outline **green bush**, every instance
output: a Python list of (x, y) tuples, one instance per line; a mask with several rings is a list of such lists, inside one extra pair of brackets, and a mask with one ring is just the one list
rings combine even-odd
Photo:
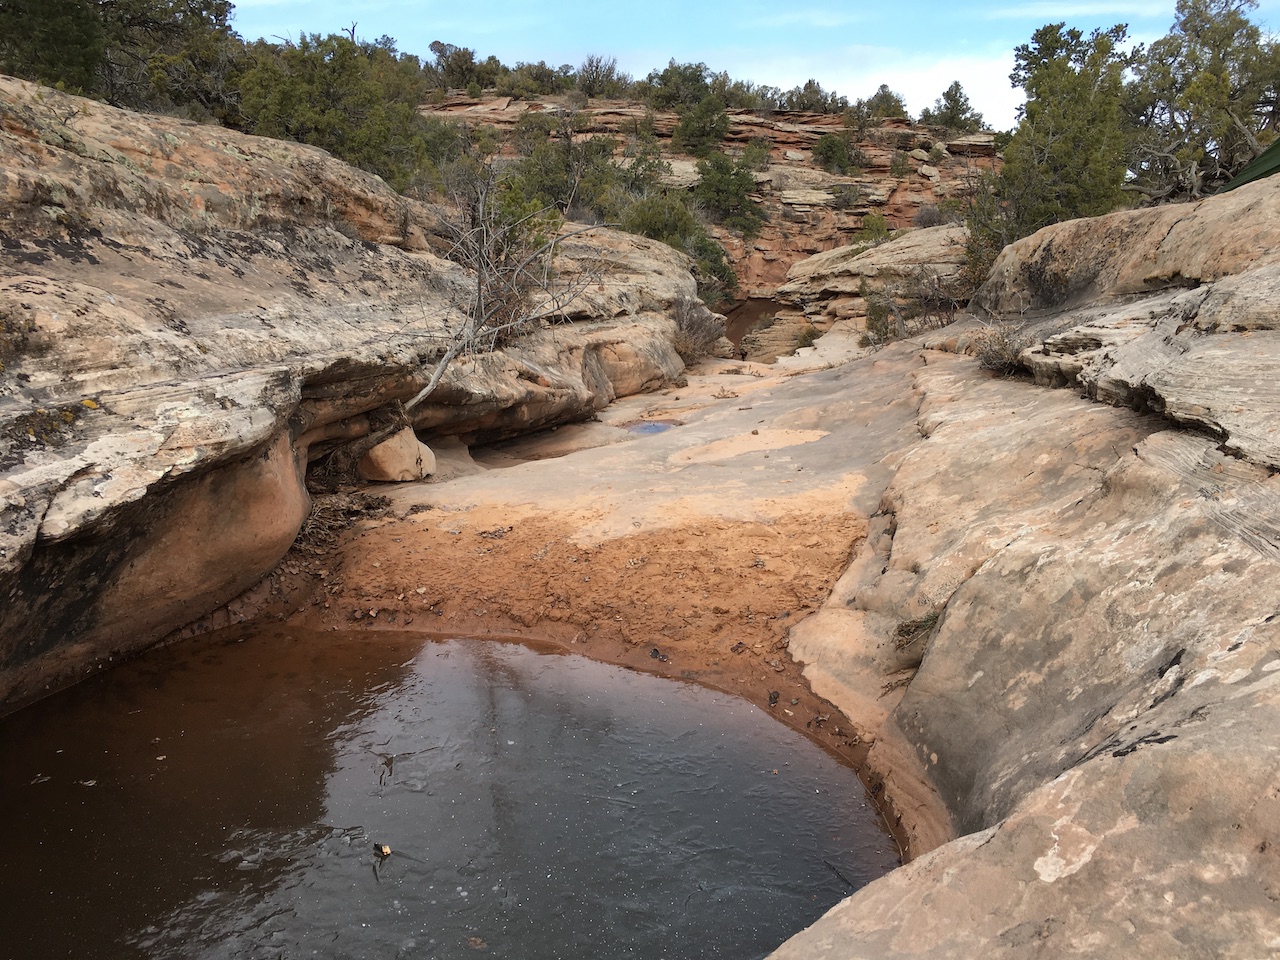
[(936, 102), (932, 109), (926, 108), (921, 112), (920, 121), (921, 125), (934, 125), (961, 132), (976, 132), (983, 127), (983, 116), (973, 109), (959, 81), (954, 81)]
[(636, 85), (636, 92), (644, 96), (652, 107), (660, 110), (683, 106), (690, 107), (697, 104), (711, 94), (710, 71), (705, 63), (689, 64), (679, 64), (672, 58), (667, 67), (660, 71), (651, 71), (642, 83)]
[(718, 148), (729, 130), (730, 123), (724, 103), (717, 96), (709, 95), (694, 106), (683, 111), (672, 136), (672, 147), (694, 157), (706, 157)]
[(271, 44), (260, 40), (249, 49), (250, 64), (239, 80), (244, 126), (253, 134), (313, 144), (354, 165), (381, 176), (395, 190), (405, 190), (424, 169), (441, 158), (430, 156), (436, 133), (417, 110), (427, 89), (416, 58), (398, 55), (392, 43), (374, 44), (358, 43), (340, 35), (304, 35), (295, 43)]
[(574, 69), (567, 65), (556, 68), (550, 67), (543, 60), (536, 63), (518, 63), (514, 69), (506, 70), (499, 76), (494, 84), (497, 94), (518, 99), (524, 99), (561, 94), (571, 89), (574, 84)]
[(768, 139), (763, 137), (757, 137), (751, 139), (745, 147), (739, 161), (753, 171), (762, 172), (768, 169), (770, 162), (770, 157), (772, 145)]
[(694, 260), (700, 298), (714, 307), (729, 301), (737, 290), (737, 279), (723, 249), (707, 232), (705, 227), (692, 210), (686, 197), (672, 192), (658, 191), (634, 200), (623, 211), (620, 219), (623, 230), (663, 242), (687, 254)]
[(866, 101), (864, 108), (871, 118), (889, 118), (908, 119), (905, 102), (901, 95), (891, 90), (887, 84), (881, 84), (873, 95)]
[(865, 194), (861, 184), (836, 184), (832, 189), (835, 209), (846, 210), (854, 208), (862, 204), (865, 200)]
[(616, 58), (596, 55), (589, 55), (578, 69), (576, 77), (577, 88), (588, 97), (622, 98), (626, 94), (631, 82), (631, 77), (624, 72), (618, 72)]
[(829, 133), (821, 136), (814, 145), (812, 152), (814, 161), (830, 173), (841, 175), (846, 175), (856, 171), (865, 164), (865, 157), (860, 150), (851, 146), (845, 137)]
[(808, 325), (801, 330), (797, 335), (795, 343), (795, 349), (799, 349), (807, 347), (813, 346), (816, 342), (822, 336), (822, 332), (816, 326)]
[(764, 218), (750, 195), (757, 189), (750, 167), (741, 162), (736, 162), (718, 150), (697, 163), (700, 179), (693, 191), (694, 196), (718, 222), (741, 233), (746, 238), (754, 237)]
[(857, 236), (858, 242), (874, 245), (886, 242), (890, 237), (890, 232), (886, 218), (881, 214), (869, 213), (862, 218), (861, 226)]

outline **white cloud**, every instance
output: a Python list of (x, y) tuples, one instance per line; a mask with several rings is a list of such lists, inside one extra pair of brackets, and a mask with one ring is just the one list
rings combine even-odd
[(771, 28), (798, 27), (818, 29), (829, 29), (851, 25), (863, 21), (864, 17), (856, 13), (817, 8), (809, 8), (747, 18), (743, 25), (749, 28)]
[(1167, 17), (1171, 22), (1173, 16), (1169, 3), (1147, 2), (1109, 2), (1103, 1), (1069, 3), (1040, 2), (988, 9), (981, 15), (986, 19), (994, 20), (1005, 19), (1020, 19), (1024, 20), (1041, 19), (1054, 22), (1081, 17), (1135, 17), (1154, 18)]

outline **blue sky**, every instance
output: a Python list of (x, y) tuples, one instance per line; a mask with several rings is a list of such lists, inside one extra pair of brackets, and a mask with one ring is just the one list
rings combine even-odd
[[(686, 0), (560, 0), (553, 2), (402, 0), (235, 0), (234, 28), (246, 39), (344, 31), (355, 21), (357, 36), (371, 40), (385, 34), (396, 38), (400, 50), (429, 58), (428, 46), (435, 39), (475, 49), (482, 58), (491, 54), (512, 66), (523, 60), (578, 66), (589, 53), (616, 57), (620, 68), (639, 78), (673, 58), (680, 62), (704, 62), (715, 71), (726, 70), (734, 77), (789, 88), (812, 78), (852, 99), (869, 95), (883, 82), (904, 96), (913, 115), (932, 103), (951, 82), (959, 79), (975, 108), (997, 129), (1011, 128), (1022, 95), (1008, 84), (1013, 49), (1044, 23), (1064, 21), (1085, 31), (1127, 22), (1130, 36), (1146, 43), (1167, 33), (1174, 19), (1175, 1), (1113, 0), (982, 4), (942, 0), (813, 2), (693, 2)], [(1280, 0), (1263, 0), (1250, 18), (1267, 30), (1280, 33)]]

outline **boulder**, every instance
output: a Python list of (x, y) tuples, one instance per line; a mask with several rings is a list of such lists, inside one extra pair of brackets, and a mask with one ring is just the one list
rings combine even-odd
[(787, 281), (776, 291), (779, 303), (800, 311), (812, 321), (833, 317), (855, 321), (854, 328), (859, 329), (865, 317), (867, 303), (862, 297), (863, 289), (876, 293), (899, 287), (909, 287), (925, 278), (945, 286), (957, 277), (964, 262), (965, 228), (960, 224), (905, 231), (886, 243), (870, 246), (864, 243), (835, 248), (793, 264), (787, 275)]
[(357, 464), (357, 472), (362, 479), (377, 482), (404, 482), (422, 480), (435, 472), (436, 467), (435, 456), (429, 447), (418, 439), (412, 428), (406, 427), (369, 450)]

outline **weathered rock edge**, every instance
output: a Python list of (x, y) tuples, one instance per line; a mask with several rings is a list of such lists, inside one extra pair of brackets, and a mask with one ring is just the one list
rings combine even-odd
[[(989, 378), (970, 359), (926, 350), (914, 379), (922, 441), (902, 459), (861, 552), (822, 611), (793, 630), (791, 647), (816, 689), (877, 730), (872, 769), (914, 762), (925, 769), (959, 836), (864, 889), (772, 954), (773, 958), (1262, 957), (1280, 952), (1280, 487), (1273, 439), (1278, 307), (1264, 294), (1274, 283), (1280, 182), (1265, 183), (1199, 203), (1058, 225), (1008, 248), (974, 303), (1048, 341), (1023, 353), (1041, 385)], [(935, 343), (955, 350), (973, 335), (945, 332)], [(1065, 383), (1084, 390), (1044, 390)]]
[(997, 261), (991, 279), (975, 297), (974, 305), (1002, 322), (1021, 321), (1038, 345), (1022, 357), (1039, 384), (1076, 387), (1095, 399), (1152, 410), (1220, 439), (1226, 450), (1270, 467), (1280, 467), (1280, 192), (1280, 181), (1269, 178), (1207, 200), (1060, 224), (1009, 246)]
[[(0, 358), (0, 711), (14, 708), (149, 644), (236, 596), (276, 566), (310, 508), (303, 480), (308, 460), (331, 445), (365, 435), (379, 412), (421, 389), (465, 275), (432, 250), (444, 246), (437, 210), (395, 195), (381, 181), (313, 149), (175, 120), (141, 116), (0, 77)], [(460, 359), (413, 421), (425, 437), (447, 433), (485, 441), (588, 417), (618, 396), (654, 388), (682, 372), (666, 310), (675, 298), (696, 293), (687, 259), (662, 244), (603, 230), (566, 243), (557, 267), (565, 281), (589, 272), (592, 282), (565, 320), (497, 352)]]

